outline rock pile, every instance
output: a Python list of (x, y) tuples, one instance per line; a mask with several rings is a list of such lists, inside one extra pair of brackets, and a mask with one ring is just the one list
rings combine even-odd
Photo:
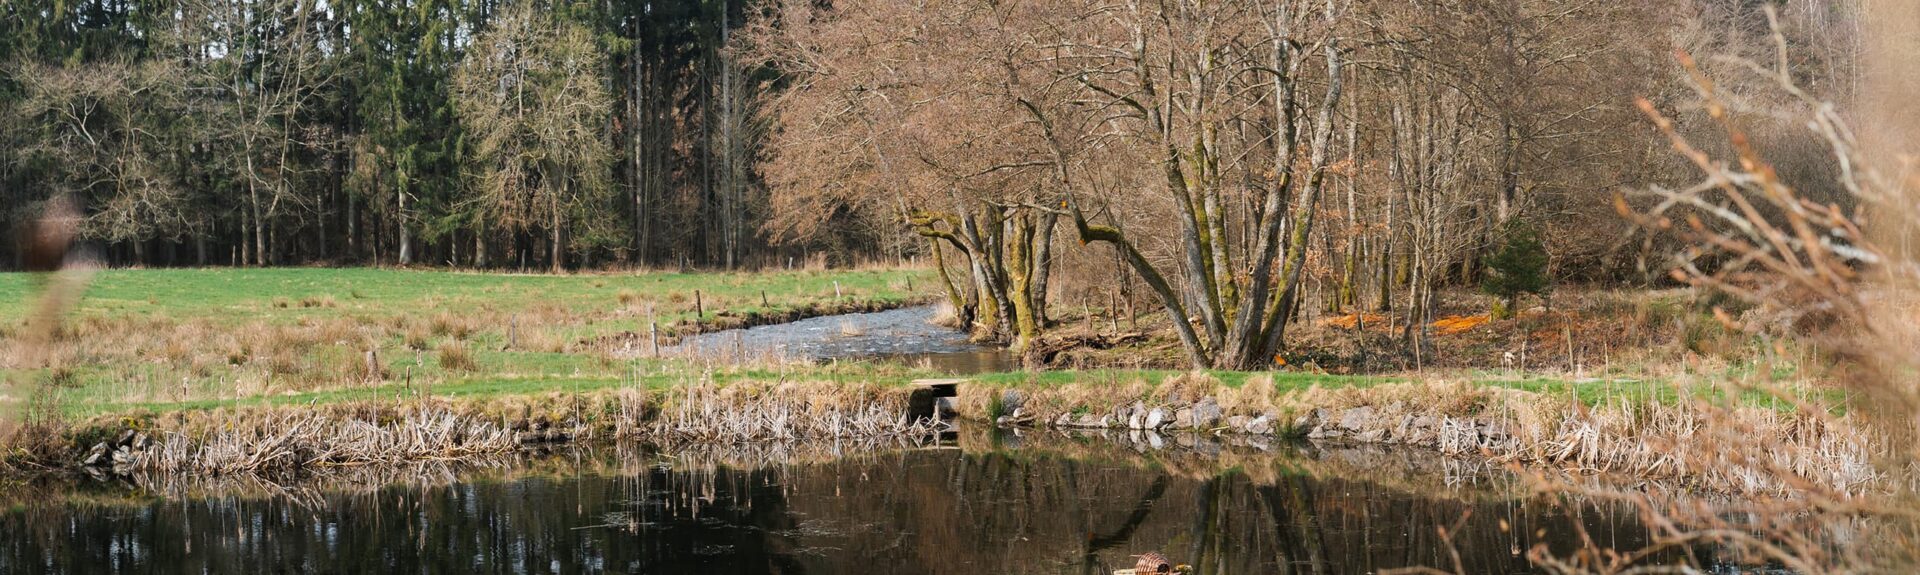
[(129, 474), (133, 468), (153, 445), (152, 439), (145, 433), (129, 429), (124, 431), (115, 441), (96, 443), (81, 460), (81, 466), (92, 472), (110, 471), (115, 474), (122, 475)]

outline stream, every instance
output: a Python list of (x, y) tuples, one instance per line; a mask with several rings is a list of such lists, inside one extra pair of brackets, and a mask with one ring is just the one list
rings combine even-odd
[(973, 343), (959, 330), (933, 324), (938, 308), (928, 305), (876, 312), (823, 316), (786, 323), (715, 332), (690, 336), (665, 351), (673, 354), (732, 359), (764, 358), (821, 362), (839, 359), (877, 359), (911, 364), (950, 374), (971, 374), (1013, 370), (1019, 367), (1018, 360), (1005, 350)]
[[(1635, 549), (1649, 541), (1648, 530), (1623, 506), (1539, 499), (1505, 472), (1405, 451), (1217, 442), (1210, 437), (1024, 433), (964, 428), (957, 438), (930, 445), (814, 445), (662, 451), (632, 446), (589, 447), (463, 470), (405, 469), (398, 478), (375, 475), (276, 483), (257, 480), (90, 480), (11, 493), (0, 517), (0, 572), (417, 573), (856, 573), (894, 574), (1069, 573), (1104, 575), (1131, 565), (1133, 555), (1156, 550), (1203, 573), (1371, 573), (1398, 566), (1451, 566), (1456, 549), (1465, 573), (1533, 573), (1525, 554), (1537, 545), (1561, 555), (1577, 550), (1583, 529), (1599, 546)], [(1683, 561), (1689, 552), (1711, 567), (1712, 549), (1663, 551), (1662, 561)], [(1451, 543), (1437, 534), (1438, 527), (1453, 528)]]

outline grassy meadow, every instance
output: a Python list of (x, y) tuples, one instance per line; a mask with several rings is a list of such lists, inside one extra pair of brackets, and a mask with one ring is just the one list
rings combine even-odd
[[(811, 270), (746, 273), (673, 273), (655, 272), (543, 275), (365, 268), (281, 268), (277, 269), (136, 269), (99, 271), (65, 318), (62, 338), (47, 349), (48, 362), (30, 366), (19, 334), (37, 296), (37, 279), (27, 274), (0, 274), (0, 371), (18, 389), (31, 382), (66, 415), (82, 417), (129, 411), (343, 402), (429, 395), (452, 398), (601, 390), (625, 386), (657, 387), (692, 381), (787, 380), (898, 382), (930, 374), (910, 366), (868, 362), (842, 362), (826, 366), (732, 365), (651, 357), (649, 327), (656, 322), (664, 335), (785, 314), (832, 312), (834, 305), (889, 305), (929, 297), (935, 278), (922, 269)], [(1214, 380), (1236, 389), (1255, 376), (1279, 394), (1315, 388), (1361, 388), (1437, 376), (1492, 387), (1575, 397), (1588, 405), (1618, 400), (1665, 403), (1722, 393), (1726, 374), (1707, 373), (1691, 378), (1649, 373), (1610, 373), (1595, 377), (1539, 377), (1487, 370), (1453, 370), (1421, 374), (1343, 375), (1294, 370), (1264, 374), (1214, 371)], [(993, 386), (1048, 387), (1070, 384), (1158, 382), (1179, 376), (1180, 370), (1098, 369), (985, 374), (974, 380)], [(1749, 404), (1771, 404), (1773, 400), (1749, 389), (1739, 394)]]
[[(0, 336), (5, 336), (0, 368), (12, 382), (44, 382), (65, 413), (88, 415), (131, 409), (372, 399), (431, 390), (434, 395), (503, 394), (596, 388), (635, 383), (766, 376), (746, 368), (710, 371), (684, 361), (650, 360), (649, 322), (658, 322), (664, 335), (762, 316), (832, 310), (834, 305), (890, 305), (921, 297), (933, 278), (923, 270), (780, 271), (753, 273), (608, 273), (559, 276), (361, 268), (290, 268), (282, 269), (140, 269), (99, 271), (66, 318), (58, 343), (48, 346), (49, 362), (29, 366), (20, 333), (37, 297), (37, 279), (24, 273), (0, 274)], [(883, 377), (870, 365), (817, 370), (816, 377)], [(704, 314), (696, 318), (696, 293)]]
[[(937, 375), (928, 368), (889, 362), (849, 361), (821, 365), (652, 356), (647, 335), (651, 323), (675, 334), (926, 300), (934, 280), (925, 269), (887, 269), (745, 273), (610, 273), (555, 276), (384, 269), (208, 269), (100, 271), (69, 310), (52, 344), (27, 336), (45, 278), (0, 274), (0, 375), (7, 377), (7, 403), (41, 413), (0, 457), (0, 468), (41, 469), (71, 464), (87, 448), (136, 428), (169, 440), (138, 459), (148, 470), (236, 472), (279, 466), (354, 465), (509, 452), (526, 442), (555, 437), (641, 437), (672, 441), (713, 441), (900, 433), (908, 380)], [(1734, 381), (1772, 372), (1747, 359), (1691, 359), (1670, 370), (1644, 363), (1618, 364), (1592, 373), (1462, 367), (1342, 374), (1297, 365), (1270, 372), (1098, 368), (975, 374), (958, 399), (960, 412), (1045, 425), (1085, 425), (1088, 418), (1155, 407), (1168, 415), (1210, 397), (1228, 418), (1215, 424), (1253, 435), (1319, 433), (1341, 413), (1341, 427), (1363, 441), (1409, 442), (1453, 455), (1486, 454), (1513, 461), (1607, 468), (1648, 476), (1689, 477), (1728, 490), (1773, 489), (1776, 482), (1742, 483), (1743, 472), (1669, 470), (1662, 446), (1680, 444), (1722, 408), (1796, 453), (1821, 454), (1824, 445), (1856, 441), (1850, 434), (1811, 433), (1791, 404)], [(1823, 405), (1845, 405), (1845, 397), (1796, 385), (1785, 393)], [(1446, 418), (1447, 426), (1407, 427), (1422, 418)]]

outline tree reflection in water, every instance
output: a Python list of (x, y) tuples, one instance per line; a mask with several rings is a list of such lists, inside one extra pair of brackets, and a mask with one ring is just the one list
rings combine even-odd
[[(229, 489), (81, 484), (18, 497), (0, 521), (0, 572), (106, 572), (849, 573), (1106, 573), (1132, 564), (1131, 555), (1155, 549), (1204, 573), (1370, 573), (1389, 568), (1420, 565), (1454, 569), (1453, 549), (1468, 573), (1530, 573), (1524, 551), (1537, 544), (1571, 552), (1583, 526), (1601, 547), (1639, 548), (1649, 537), (1630, 510), (1531, 498), (1510, 478), (1489, 471), (1463, 478), (1445, 461), (1399, 451), (1220, 445), (1192, 437), (1164, 440), (1165, 449), (1094, 437), (1028, 436), (1015, 446), (976, 429), (945, 448), (865, 451), (817, 445), (784, 452), (771, 462), (763, 451), (593, 449), (424, 484), (378, 478), (310, 487)], [(145, 500), (139, 495), (156, 491), (193, 494)], [(1437, 527), (1452, 529), (1450, 546)], [(1685, 551), (1663, 559), (1686, 561)]]

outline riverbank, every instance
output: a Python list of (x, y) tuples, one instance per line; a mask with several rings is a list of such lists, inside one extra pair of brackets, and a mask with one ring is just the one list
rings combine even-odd
[(1335, 444), (1399, 444), (1453, 456), (1636, 482), (1648, 479), (1693, 489), (1750, 496), (1787, 496), (1810, 486), (1842, 493), (1858, 493), (1882, 479), (1871, 460), (1885, 448), (1882, 441), (1821, 410), (1789, 409), (1721, 387), (1691, 387), (1685, 384), (1632, 382), (1480, 381), (1448, 378), (1344, 382), (1331, 385), (1275, 383), (1275, 376), (1260, 374), (1233, 386), (1203, 372), (1170, 376), (1157, 383), (1136, 379), (1118, 386), (1110, 382), (961, 386), (960, 413), (982, 413), (997, 424), (1068, 429), (1147, 430), (1168, 429), (1285, 437)]
[[(905, 419), (913, 379), (943, 375), (935, 368), (882, 361), (821, 359), (884, 353), (890, 340), (925, 336), (847, 320), (802, 330), (834, 348), (801, 351), (804, 362), (745, 355), (721, 334), (708, 349), (655, 357), (653, 338), (850, 310), (883, 309), (917, 301), (916, 270), (549, 276), (384, 270), (135, 270), (104, 273), (44, 356), (52, 367), (17, 366), (25, 340), (9, 337), (7, 376), (40, 403), (1, 461), (21, 471), (86, 468), (98, 471), (233, 474), (403, 463), (507, 453), (538, 444), (624, 440), (729, 444), (778, 439), (865, 438), (926, 434), (930, 426)], [(968, 378), (953, 406), (958, 416), (1000, 425), (1187, 432), (1328, 442), (1403, 444), (1453, 457), (1660, 481), (1727, 493), (1781, 494), (1802, 483), (1850, 492), (1871, 486), (1874, 442), (1846, 425), (1844, 400), (1804, 385), (1785, 388), (1781, 399), (1725, 385), (1727, 369), (1760, 369), (1762, 358), (1738, 365), (1685, 363), (1680, 370), (1595, 369), (1591, 378), (1581, 360), (1545, 379), (1528, 379), (1525, 368), (1410, 370), (1377, 375), (1341, 375), (1307, 363), (1268, 373), (1120, 369), (979, 374)], [(1583, 318), (1581, 331), (1562, 331), (1571, 342), (1632, 310), (1673, 308), (1656, 297), (1631, 306), (1596, 296), (1562, 316), (1524, 315), (1509, 325), (1474, 324), (1451, 335), (1492, 341), (1514, 331), (1524, 347), (1544, 323)], [(1778, 448), (1763, 454), (1721, 449), (1731, 433)], [(25, 289), (10, 275), (0, 291)], [(1350, 326), (1361, 337), (1381, 323)]]
[[(1625, 485), (1650, 480), (1689, 490), (1751, 496), (1785, 496), (1809, 486), (1842, 492), (1866, 491), (1881, 479), (1870, 464), (1878, 443), (1849, 426), (1845, 417), (1817, 417), (1700, 387), (1611, 382), (1487, 381), (1231, 373), (1225, 374), (1106, 371), (1021, 380), (1018, 373), (983, 376), (963, 382), (950, 406), (959, 419), (1006, 427), (1042, 427), (1156, 434), (1194, 433), (1271, 444), (1296, 443), (1400, 445), (1452, 458), (1590, 476)], [(765, 442), (913, 438), (937, 434), (945, 425), (907, 418), (916, 372), (899, 367), (849, 375), (846, 366), (794, 367), (783, 373), (724, 368), (696, 377), (691, 371), (598, 387), (466, 394), (424, 389), (411, 396), (255, 405), (146, 407), (22, 433), (6, 459), (17, 474), (79, 469), (111, 474), (282, 474), (332, 468), (403, 464), (508, 454), (555, 445), (639, 441), (661, 444), (739, 445)], [(1764, 454), (1727, 446), (1764, 445)]]
[[(580, 445), (454, 462), (338, 468), (278, 481), (253, 476), (137, 475), (105, 480), (80, 477), (9, 483), (0, 498), (0, 531), (19, 535), (0, 548), (0, 568), (45, 566), (74, 571), (121, 569), (296, 563), (317, 570), (429, 570), (449, 564), (476, 571), (512, 571), (517, 564), (568, 571), (761, 573), (771, 564), (790, 571), (919, 573), (1052, 571), (1057, 567), (1101, 573), (1132, 565), (1133, 556), (1150, 550), (1220, 573), (1273, 573), (1306, 561), (1326, 573), (1364, 573), (1390, 568), (1462, 564), (1468, 573), (1526, 571), (1524, 553), (1572, 554), (1591, 546), (1637, 549), (1662, 533), (1620, 502), (1541, 496), (1504, 471), (1404, 449), (1270, 445), (1193, 433), (1167, 434), (1161, 443), (1088, 433), (1006, 430), (969, 425), (941, 443), (774, 441), (742, 445), (666, 447), (626, 443)], [(1670, 548), (1639, 560), (1656, 566), (1687, 561), (1690, 555)], [(1701, 545), (1696, 560), (1719, 565), (1712, 546)]]

